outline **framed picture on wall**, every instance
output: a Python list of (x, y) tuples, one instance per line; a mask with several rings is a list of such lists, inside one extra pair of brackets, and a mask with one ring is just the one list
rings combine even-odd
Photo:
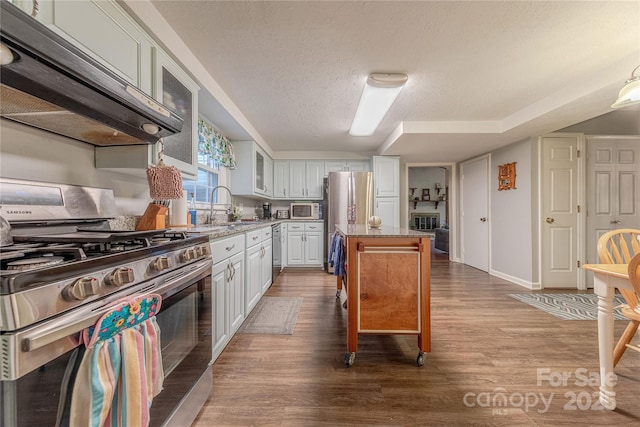
[(516, 162), (512, 162), (498, 166), (498, 191), (505, 190), (516, 189), (515, 181), (516, 179)]

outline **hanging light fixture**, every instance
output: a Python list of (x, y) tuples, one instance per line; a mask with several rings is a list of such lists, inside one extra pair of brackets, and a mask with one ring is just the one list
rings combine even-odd
[(622, 89), (620, 90), (618, 98), (615, 103), (610, 107), (614, 108), (621, 108), (640, 103), (640, 75), (635, 75), (638, 70), (640, 69), (640, 65), (632, 71), (631, 76), (625, 83)]
[(349, 134), (353, 136), (368, 136), (372, 135), (388, 111), (408, 79), (407, 74), (394, 73), (390, 74), (384, 73), (375, 73), (369, 75), (363, 91), (350, 129)]

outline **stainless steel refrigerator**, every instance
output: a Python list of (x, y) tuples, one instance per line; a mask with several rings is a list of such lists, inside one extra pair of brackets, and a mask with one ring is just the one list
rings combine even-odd
[[(323, 215), (326, 234), (324, 247), (328, 250), (336, 224), (346, 224), (350, 222), (357, 224), (366, 224), (369, 217), (373, 215), (373, 176), (371, 172), (330, 172), (324, 183)], [(328, 266), (327, 255), (325, 253), (325, 268), (329, 273), (333, 273), (333, 267)]]

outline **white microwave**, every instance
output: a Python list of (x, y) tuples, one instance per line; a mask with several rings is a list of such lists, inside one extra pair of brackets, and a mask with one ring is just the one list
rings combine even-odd
[(319, 203), (305, 202), (295, 202), (290, 204), (290, 215), (291, 219), (319, 219)]

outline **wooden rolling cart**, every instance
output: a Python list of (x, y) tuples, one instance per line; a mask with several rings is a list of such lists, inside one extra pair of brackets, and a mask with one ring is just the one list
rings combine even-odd
[[(347, 269), (346, 286), (347, 302), (347, 351), (344, 364), (348, 367), (354, 364), (359, 334), (406, 334), (417, 335), (419, 351), (416, 362), (418, 366), (424, 365), (424, 353), (430, 352), (430, 239), (428, 235), (410, 230), (383, 226), (378, 229), (372, 229), (365, 225), (338, 225), (337, 230), (343, 237), (345, 244)], [(338, 297), (342, 286), (342, 278), (338, 276), (337, 287)]]

